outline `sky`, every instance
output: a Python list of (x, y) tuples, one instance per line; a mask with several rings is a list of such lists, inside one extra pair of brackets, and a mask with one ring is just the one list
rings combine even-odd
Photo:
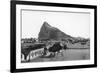
[(49, 23), (50, 25), (59, 29), (65, 33), (74, 37), (80, 37), (89, 38), (90, 36), (90, 27), (89, 29), (90, 25), (90, 13), (86, 13), (70, 12), (58, 12), (46, 11), (42, 11), (22, 10), (22, 25), (21, 23), (22, 29), (21, 28), (22, 32), (22, 38), (32, 38), (30, 37), (34, 38), (38, 38), (38, 35), (41, 27), (45, 21)]

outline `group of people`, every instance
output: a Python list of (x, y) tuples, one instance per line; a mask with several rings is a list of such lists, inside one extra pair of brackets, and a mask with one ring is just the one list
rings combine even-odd
[(44, 51), (43, 56), (51, 56), (49, 55), (55, 56), (57, 54), (61, 53), (61, 56), (62, 54), (63, 56), (62, 51), (67, 49), (67, 46), (66, 45), (61, 43), (62, 42), (57, 42), (51, 46), (47, 48), (48, 47), (44, 47)]
[[(35, 47), (32, 47), (33, 46), (26, 48), (26, 51), (24, 51), (22, 53), (23, 56), (23, 55), (25, 60), (27, 60), (28, 55), (29, 57), (33, 55), (34, 58), (34, 55), (42, 54), (38, 56), (42, 56), (42, 57), (55, 57), (56, 55), (60, 53), (63, 56), (63, 52), (62, 51), (67, 49), (67, 46), (65, 44), (62, 44), (61, 42), (55, 42), (55, 43), (50, 44), (47, 46), (46, 45), (43, 47), (43, 50), (41, 48), (40, 49), (39, 48), (37, 49)], [(28, 59), (28, 61), (30, 61), (30, 58)], [(35, 50), (32, 50), (33, 49), (35, 48)], [(33, 51), (33, 53), (31, 53)], [(35, 51), (37, 51), (35, 52)], [(37, 47), (37, 46), (36, 46)], [(31, 51), (30, 51), (31, 50)], [(40, 51), (39, 50), (40, 50)], [(29, 52), (28, 52), (29, 51)], [(30, 54), (31, 53), (31, 54)]]

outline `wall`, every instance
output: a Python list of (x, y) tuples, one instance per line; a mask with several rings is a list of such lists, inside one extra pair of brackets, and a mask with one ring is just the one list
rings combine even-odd
[[(10, 71), (10, 0), (0, 0), (0, 73), (9, 73)], [(98, 38), (98, 66), (97, 68), (92, 68), (78, 69), (63, 70), (53, 71), (49, 71), (35, 72), (33, 73), (56, 73), (54, 72), (63, 73), (75, 73), (73, 72), (78, 73), (99, 73), (100, 71), (100, 56), (99, 58), (100, 54), (99, 52), (100, 50), (100, 44), (99, 46), (100, 42), (100, 38), (99, 38)], [(53, 2), (61, 3), (65, 3), (80, 4), (94, 5), (98, 5), (98, 29), (99, 32), (100, 30), (99, 28), (100, 26), (100, 20), (99, 22), (100, 16), (100, 1), (98, 0), (35, 0), (38, 1)], [(98, 37), (99, 37), (100, 37), (100, 34), (98, 31), (98, 35)], [(30, 73), (29, 71), (28, 73)]]

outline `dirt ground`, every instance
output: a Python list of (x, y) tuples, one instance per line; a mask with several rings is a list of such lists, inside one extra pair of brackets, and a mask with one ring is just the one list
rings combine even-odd
[(54, 61), (65, 61), (78, 60), (86, 60), (90, 59), (90, 49), (68, 49), (66, 50), (65, 50), (61, 53), (58, 54), (54, 57), (47, 58), (43, 57), (36, 58), (30, 61), (31, 62), (41, 62)]

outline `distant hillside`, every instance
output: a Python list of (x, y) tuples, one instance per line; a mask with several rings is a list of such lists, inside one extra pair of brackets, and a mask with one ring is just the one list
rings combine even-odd
[(44, 22), (42, 26), (38, 35), (38, 40), (41, 41), (45, 41), (50, 40), (51, 41), (52, 39), (52, 43), (54, 41), (62, 41), (66, 42), (66, 45), (70, 48), (90, 48), (90, 40), (88, 37), (87, 39), (82, 37), (73, 37), (67, 34), (66, 34), (57, 28), (52, 26), (46, 22)]
[(47, 47), (49, 45), (50, 47), (50, 45), (55, 43), (56, 42), (60, 41), (61, 43), (66, 45), (68, 47), (66, 48), (73, 49), (90, 49), (90, 39), (89, 38), (77, 37), (73, 37), (69, 35), (66, 34), (57, 28), (55, 27), (53, 27), (46, 22), (44, 22), (42, 26), (38, 35), (38, 38), (29, 38), (21, 39), (21, 44), (22, 50), (24, 48), (25, 49), (27, 47), (31, 46), (35, 46), (37, 44), (45, 44)]
[(71, 40), (75, 39), (69, 35), (66, 34), (57, 28), (55, 27), (53, 27), (46, 22), (44, 22), (42, 26), (38, 35), (38, 39), (41, 40), (56, 40), (69, 39), (73, 39)]

